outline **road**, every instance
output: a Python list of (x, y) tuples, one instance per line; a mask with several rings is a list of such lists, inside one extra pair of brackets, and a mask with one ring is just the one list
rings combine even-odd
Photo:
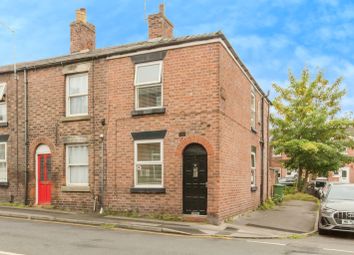
[(312, 254), (354, 254), (354, 240), (352, 236), (331, 237), (316, 236), (303, 239), (269, 240), (248, 240), (232, 239), (202, 238), (157, 234), (143, 232), (123, 230), (116, 230), (100, 228), (65, 224), (61, 224), (5, 218), (0, 218), (0, 255), (16, 255), (20, 254), (27, 255), (58, 255), (73, 254), (77, 255), (104, 254), (104, 255), (115, 254), (123, 255), (127, 254), (132, 255), (136, 254), (151, 255), (167, 254), (170, 255), (180, 254), (184, 255), (205, 254), (221, 255), (228, 254), (259, 254), (263, 255), (270, 254), (285, 254), (289, 255)]

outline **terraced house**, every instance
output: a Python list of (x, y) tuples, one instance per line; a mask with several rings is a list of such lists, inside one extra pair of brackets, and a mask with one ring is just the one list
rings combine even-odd
[(269, 100), (221, 32), (174, 38), (172, 24), (166, 17), (163, 4), (158, 13), (148, 16), (148, 37), (147, 41), (100, 49), (95, 48), (95, 26), (87, 22), (85, 9), (77, 9), (75, 21), (70, 24), (71, 34), (70, 55), (17, 64), (16, 76), (12, 66), (0, 66), (0, 200), (5, 201), (15, 201), (35, 205), (49, 204), (62, 208), (97, 210), (101, 208), (119, 211), (133, 211), (141, 214), (152, 213), (167, 213), (211, 220), (217, 222), (236, 214), (255, 208), (269, 196), (268, 141)]

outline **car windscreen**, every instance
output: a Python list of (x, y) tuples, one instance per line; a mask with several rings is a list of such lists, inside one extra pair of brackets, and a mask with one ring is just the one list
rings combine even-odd
[(317, 181), (315, 186), (319, 188), (322, 187), (326, 186), (326, 182), (321, 182)]
[(354, 202), (354, 185), (352, 186), (345, 186), (336, 185), (332, 186), (328, 194), (327, 199), (330, 200), (353, 200)]

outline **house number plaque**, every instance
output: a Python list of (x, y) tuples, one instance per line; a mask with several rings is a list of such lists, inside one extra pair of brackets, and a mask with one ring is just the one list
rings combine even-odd
[(193, 178), (198, 178), (198, 171), (199, 173), (198, 168), (197, 164), (193, 164)]

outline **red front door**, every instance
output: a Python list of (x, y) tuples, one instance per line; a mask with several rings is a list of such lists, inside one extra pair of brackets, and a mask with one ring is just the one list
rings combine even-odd
[(41, 205), (46, 204), (50, 204), (51, 202), (51, 170), (52, 166), (51, 161), (51, 154), (39, 154), (37, 158), (38, 174), (37, 172), (38, 188), (38, 204)]

